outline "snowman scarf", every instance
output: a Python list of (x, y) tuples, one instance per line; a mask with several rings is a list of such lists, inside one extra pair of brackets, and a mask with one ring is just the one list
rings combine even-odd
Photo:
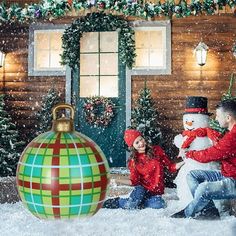
[(184, 136), (187, 136), (187, 138), (182, 145), (181, 148), (185, 149), (190, 147), (191, 143), (193, 142), (196, 137), (206, 137), (206, 136), (214, 142), (218, 142), (221, 136), (221, 134), (214, 130), (210, 128), (197, 128), (199, 129), (191, 130), (186, 130), (182, 132), (183, 137)]

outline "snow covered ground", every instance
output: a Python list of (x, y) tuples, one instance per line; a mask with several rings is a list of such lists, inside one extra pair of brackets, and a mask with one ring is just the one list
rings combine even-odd
[(151, 209), (137, 210), (131, 211), (119, 209), (118, 210), (102, 209), (95, 215), (91, 218), (70, 220), (64, 221), (60, 220), (52, 221), (40, 220), (34, 217), (21, 203), (11, 204), (0, 204), (0, 235), (4, 236), (13, 235), (17, 236), (26, 235), (32, 236), (37, 235), (53, 236), (66, 235), (75, 236), (73, 235), (86, 236), (170, 236), (201, 236), (205, 235), (216, 236), (236, 236), (236, 217), (224, 215), (220, 221), (201, 221), (190, 219), (173, 219), (168, 216), (179, 210), (178, 203), (176, 199), (175, 190), (171, 189), (167, 189), (165, 196), (168, 206), (166, 209), (157, 210)]

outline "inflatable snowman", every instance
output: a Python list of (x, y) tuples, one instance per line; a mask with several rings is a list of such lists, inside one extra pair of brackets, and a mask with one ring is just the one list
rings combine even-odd
[[(209, 117), (212, 113), (208, 113), (207, 104), (207, 97), (196, 97), (192, 96), (187, 98), (185, 112), (183, 116), (183, 122), (184, 130), (182, 134), (177, 135), (174, 139), (174, 143), (179, 149), (194, 150), (202, 150), (212, 146), (214, 142), (217, 142), (220, 135), (218, 132), (210, 128), (209, 127)], [(182, 158), (185, 160), (185, 164), (180, 170), (174, 182), (177, 184), (177, 193), (180, 201), (179, 202), (182, 207), (184, 207), (193, 199), (186, 180), (186, 175), (192, 170), (200, 169), (205, 170), (214, 169), (218, 169), (218, 164), (214, 162), (206, 163), (201, 163), (191, 159)]]

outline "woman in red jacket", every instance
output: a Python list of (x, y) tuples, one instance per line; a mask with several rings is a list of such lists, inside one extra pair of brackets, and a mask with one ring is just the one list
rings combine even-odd
[(144, 139), (139, 131), (130, 129), (125, 131), (124, 139), (131, 151), (131, 155), (128, 162), (128, 167), (130, 171), (130, 176), (131, 184), (135, 187), (128, 198), (117, 198), (109, 199), (105, 201), (103, 207), (108, 208), (139, 209), (148, 207), (157, 209), (165, 207), (165, 203), (161, 195), (164, 193), (164, 165), (168, 168), (170, 172), (174, 172), (180, 168), (185, 162), (176, 163), (178, 164), (171, 163), (167, 156), (162, 149), (158, 146), (149, 146)]

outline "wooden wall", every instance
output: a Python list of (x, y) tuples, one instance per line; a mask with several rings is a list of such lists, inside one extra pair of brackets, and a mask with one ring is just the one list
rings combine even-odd
[[(180, 19), (173, 18), (172, 23), (172, 74), (167, 76), (136, 76), (132, 77), (132, 101), (136, 100), (140, 89), (144, 87), (144, 79), (147, 78), (147, 86), (151, 89), (154, 100), (161, 117), (161, 123), (166, 136), (167, 147), (171, 147), (173, 136), (177, 133), (182, 131), (182, 115), (184, 110), (186, 97), (195, 95), (198, 96), (207, 96), (209, 100), (209, 110), (214, 111), (215, 107), (222, 95), (227, 90), (229, 83), (229, 77), (231, 73), (236, 71), (236, 58), (233, 57), (231, 50), (233, 44), (236, 40), (236, 18), (232, 15), (217, 15), (213, 16), (209, 16), (191, 17)], [(53, 84), (61, 93), (64, 98), (65, 77), (29, 77), (27, 73), (28, 59), (28, 26), (8, 26), (2, 25), (0, 28), (0, 48), (8, 52), (6, 59), (5, 67), (0, 69), (0, 91), (8, 95), (8, 108), (21, 130), (25, 137), (36, 126), (35, 113), (39, 108), (42, 97)], [(201, 39), (209, 46), (209, 51), (206, 65), (202, 67), (198, 66), (194, 57), (193, 51)], [(63, 19), (62, 23), (65, 23), (65, 19)]]
[(40, 109), (42, 98), (53, 85), (58, 91), (63, 99), (65, 92), (65, 77), (33, 77), (28, 76), (28, 41), (29, 37), (28, 32), (28, 26), (11, 25), (13, 26), (5, 25), (0, 26), (0, 50), (6, 51), (5, 65), (0, 70), (0, 93), (5, 93), (7, 100), (7, 108), (21, 132), (23, 139), (27, 139), (30, 135), (34, 133), (35, 127), (37, 124), (35, 117), (36, 112)]
[[(186, 96), (204, 96), (208, 97), (209, 110), (213, 112), (223, 93), (228, 89), (229, 83), (229, 78), (232, 72), (236, 72), (236, 59), (233, 55), (231, 50), (233, 44), (236, 40), (236, 18), (231, 15), (217, 15), (215, 16), (209, 16), (191, 17), (180, 19), (172, 19), (172, 74), (167, 76), (140, 76), (132, 77), (132, 99), (137, 100), (138, 92), (144, 85), (144, 79), (147, 78), (147, 85), (152, 91), (152, 95), (155, 100), (157, 108), (161, 116), (161, 123), (165, 134), (164, 138), (167, 143), (167, 147), (170, 147), (175, 134), (182, 131), (182, 116), (185, 106)], [(209, 46), (208, 56), (206, 65), (202, 67), (197, 65), (193, 51), (201, 39)], [(233, 90), (236, 92), (236, 85)]]

